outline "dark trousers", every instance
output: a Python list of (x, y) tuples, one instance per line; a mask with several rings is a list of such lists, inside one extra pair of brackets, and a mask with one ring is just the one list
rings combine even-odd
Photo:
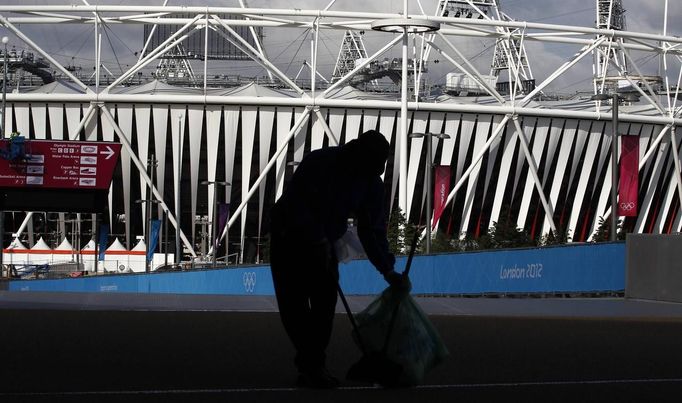
[(338, 265), (328, 244), (312, 246), (297, 243), (295, 237), (279, 236), (273, 234), (271, 241), (271, 268), (276, 296), (283, 325), (296, 350), (295, 364), (301, 373), (325, 367), (325, 351), (330, 341), (337, 298)]

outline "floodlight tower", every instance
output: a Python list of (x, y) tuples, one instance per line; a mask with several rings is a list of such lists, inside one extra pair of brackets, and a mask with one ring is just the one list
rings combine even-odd
[[(616, 43), (612, 43), (607, 47), (601, 47), (595, 50), (593, 67), (594, 77), (594, 87), (595, 93), (600, 93), (604, 91), (603, 85), (617, 86), (617, 82), (620, 77), (624, 77), (628, 73), (628, 68), (624, 54)], [(621, 0), (596, 0), (596, 27), (600, 29), (617, 30), (615, 31), (626, 30), (625, 9), (623, 8)], [(607, 41), (614, 41), (612, 38)]]
[(353, 70), (357, 60), (367, 58), (367, 52), (362, 39), (363, 31), (357, 31), (347, 30), (345, 33), (332, 76), (332, 83), (337, 81)]
[[(532, 90), (534, 80), (529, 64), (525, 48), (520, 41), (513, 37), (507, 39), (497, 39), (491, 65), (490, 76), (499, 77), (504, 71), (508, 71), (509, 77), (506, 86), (498, 79), (498, 88), (506, 92), (511, 87), (510, 83), (520, 82), (519, 87), (523, 93)], [(459, 18), (489, 19), (503, 21), (512, 21), (513, 19), (501, 11), (500, 0), (439, 0), (439, 12), (444, 16)], [(509, 33), (509, 29), (499, 27), (498, 30), (505, 33)]]
[(185, 50), (182, 44), (178, 44), (176, 47), (167, 53), (164, 58), (160, 59), (155, 74), (156, 77), (163, 80), (178, 81), (188, 82), (189, 83), (194, 84), (196, 80), (195, 74), (189, 61), (190, 57)]

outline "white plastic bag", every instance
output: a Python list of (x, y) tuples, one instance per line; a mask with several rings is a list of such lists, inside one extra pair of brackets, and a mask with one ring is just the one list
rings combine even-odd
[(366, 256), (365, 252), (357, 233), (357, 227), (351, 226), (341, 238), (336, 241), (334, 245), (337, 259), (339, 263), (346, 263), (351, 260), (365, 258)]

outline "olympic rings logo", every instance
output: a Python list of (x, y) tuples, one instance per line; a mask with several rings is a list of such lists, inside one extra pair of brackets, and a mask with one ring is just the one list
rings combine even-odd
[(630, 211), (634, 209), (635, 207), (635, 202), (631, 201), (629, 202), (624, 202), (620, 203), (620, 208), (624, 211)]
[(243, 275), (243, 282), (244, 288), (247, 293), (253, 293), (256, 285), (256, 280), (257, 280), (255, 272), (245, 272)]

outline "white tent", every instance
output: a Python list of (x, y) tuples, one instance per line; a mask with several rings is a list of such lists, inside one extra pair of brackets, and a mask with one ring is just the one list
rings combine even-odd
[(114, 242), (106, 249), (105, 258), (103, 262), (103, 266), (106, 271), (125, 272), (130, 270), (129, 265), (129, 252), (121, 243), (118, 238), (115, 238)]
[(137, 244), (130, 250), (133, 251), (138, 251), (146, 252), (146, 246), (145, 242), (143, 238), (141, 238)]
[(94, 251), (96, 245), (93, 239), (89, 239), (91, 240), (80, 250), (83, 251), (90, 251), (90, 250)]
[(144, 272), (146, 269), (146, 257), (147, 249), (146, 244), (143, 238), (141, 238), (134, 248), (131, 249), (129, 257), (129, 261), (130, 269), (136, 272)]
[(7, 264), (21, 264), (29, 262), (29, 257), (28, 250), (24, 244), (17, 238), (15, 238), (8, 247), (4, 249), (3, 262)]
[(27, 250), (27, 248), (18, 238), (14, 238), (12, 242), (10, 244), (5, 250)]
[[(57, 251), (73, 251), (73, 247), (66, 237), (64, 238), (62, 242), (53, 250)], [(42, 236), (39, 241), (39, 242), (42, 241)]]
[(54, 260), (53, 254), (53, 250), (49, 247), (41, 236), (39, 239), (33, 246), (29, 251), (30, 255), (30, 259), (31, 263), (37, 264), (52, 263)]
[(112, 252), (122, 252), (127, 251), (127, 250), (118, 239), (116, 237), (114, 241), (106, 250), (107, 253)]
[(82, 248), (80, 253), (81, 255), (81, 259), (84, 265), (85, 270), (89, 272), (94, 272), (96, 259), (97, 258), (95, 254), (96, 250), (96, 244), (94, 240), (90, 239), (88, 243)]

